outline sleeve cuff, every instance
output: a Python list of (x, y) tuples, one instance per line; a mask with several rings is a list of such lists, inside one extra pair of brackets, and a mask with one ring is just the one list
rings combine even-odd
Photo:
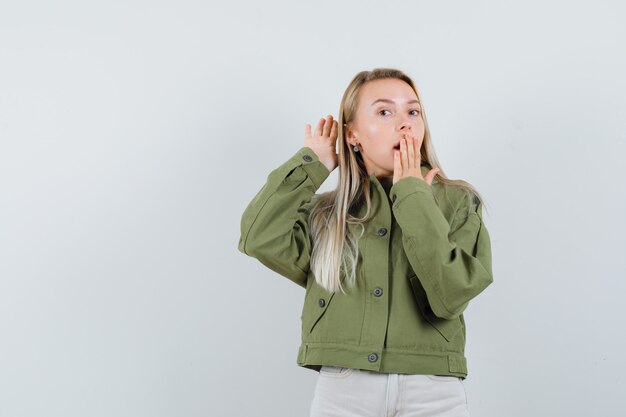
[(320, 161), (316, 153), (309, 147), (303, 147), (296, 152), (296, 154), (292, 157), (301, 162), (303, 168), (315, 186), (317, 190), (330, 174), (330, 172), (326, 166)]
[(419, 178), (411, 176), (403, 178), (395, 183), (390, 190), (390, 197), (394, 205), (398, 204), (406, 197), (414, 193), (420, 192), (427, 193), (432, 195), (432, 190), (431, 186), (423, 180)]

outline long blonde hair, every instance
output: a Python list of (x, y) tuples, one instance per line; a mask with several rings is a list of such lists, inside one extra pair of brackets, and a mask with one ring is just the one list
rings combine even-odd
[[(376, 68), (371, 71), (360, 71), (352, 80), (343, 94), (339, 112), (338, 151), (339, 181), (335, 190), (315, 195), (314, 204), (309, 215), (309, 221), (313, 243), (310, 266), (317, 283), (328, 291), (345, 293), (346, 286), (353, 287), (356, 283), (357, 262), (359, 253), (358, 240), (364, 232), (364, 225), (371, 216), (370, 184), (369, 177), (363, 160), (359, 153), (351, 152), (351, 147), (347, 140), (347, 125), (353, 121), (357, 107), (359, 91), (367, 82), (380, 79), (393, 78), (406, 82), (415, 92), (420, 103), (425, 130), (421, 149), (422, 165), (440, 169), (434, 179), (445, 186), (453, 185), (458, 186), (482, 200), (481, 196), (471, 184), (463, 180), (453, 180), (446, 177), (435, 154), (425, 113), (423, 103), (412, 79), (400, 70), (389, 68)], [(366, 203), (366, 212), (362, 219), (353, 215), (354, 209)], [(348, 225), (358, 226), (361, 231), (359, 237)], [(344, 277), (345, 284), (340, 278)]]

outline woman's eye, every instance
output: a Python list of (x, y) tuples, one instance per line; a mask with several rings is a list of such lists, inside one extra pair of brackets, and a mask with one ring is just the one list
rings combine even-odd
[(380, 109), (379, 114), (384, 115), (385, 115), (384, 112), (389, 112), (388, 110), (384, 109), (382, 110), (381, 111)]
[(417, 110), (413, 110), (411, 111), (412, 113), (415, 112), (414, 115), (418, 115), (420, 111), (416, 109)]

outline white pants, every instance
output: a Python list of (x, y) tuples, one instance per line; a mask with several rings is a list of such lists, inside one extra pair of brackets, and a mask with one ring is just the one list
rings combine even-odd
[(445, 376), (410, 374), (379, 373), (371, 371), (330, 366), (323, 366), (320, 371), (310, 410), (310, 417), (469, 417), (466, 392), (461, 378), (453, 376)]

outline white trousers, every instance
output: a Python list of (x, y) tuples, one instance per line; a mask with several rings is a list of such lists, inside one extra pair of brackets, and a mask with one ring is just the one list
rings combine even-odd
[(310, 410), (310, 417), (469, 417), (466, 392), (461, 378), (453, 376), (444, 376), (412, 374), (379, 373), (371, 371), (330, 366), (323, 366), (320, 371)]

